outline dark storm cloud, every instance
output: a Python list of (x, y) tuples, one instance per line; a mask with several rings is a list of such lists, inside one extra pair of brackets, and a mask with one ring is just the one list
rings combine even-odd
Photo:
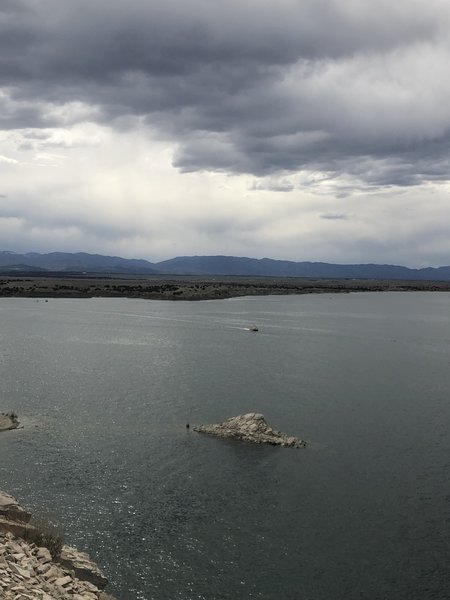
[(320, 218), (326, 220), (346, 220), (348, 216), (342, 213), (325, 213), (327, 214), (323, 214), (319, 215)]
[(120, 128), (133, 116), (179, 144), (174, 164), (182, 171), (210, 170), (251, 173), (262, 176), (308, 169), (350, 174), (373, 186), (418, 184), (426, 180), (448, 179), (450, 128), (447, 75), (449, 51), (445, 37), (450, 13), (440, 0), (368, 3), (357, 0), (282, 0), (278, 3), (250, 0), (215, 3), (204, 0), (187, 0), (183, 2), (132, 0), (126, 3), (110, 0), (66, 2), (59, 0), (3, 0), (0, 10), (0, 125), (3, 129), (53, 127), (60, 121), (52, 106), (76, 101), (97, 108), (96, 119)]

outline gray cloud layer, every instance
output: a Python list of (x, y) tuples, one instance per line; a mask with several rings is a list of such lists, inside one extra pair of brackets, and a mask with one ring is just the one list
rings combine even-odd
[[(204, 0), (166, 1), (79, 0), (70, 3), (59, 0), (2, 0), (0, 12), (0, 129), (43, 128), (84, 120), (90, 106), (89, 118), (123, 129), (136, 119), (179, 144), (175, 164), (182, 171), (210, 170), (252, 173), (259, 176), (308, 170), (349, 174), (372, 186), (415, 185), (425, 182), (449, 179), (450, 86), (448, 82), (450, 6), (441, 0), (405, 0), (371, 3), (358, 0), (281, 0), (276, 3), (257, 0), (231, 0), (221, 4)], [(56, 107), (72, 102), (86, 104), (86, 111), (58, 111)]]

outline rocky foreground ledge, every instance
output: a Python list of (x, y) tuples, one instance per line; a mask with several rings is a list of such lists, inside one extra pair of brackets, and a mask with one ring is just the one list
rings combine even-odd
[(303, 448), (307, 445), (305, 441), (295, 437), (287, 435), (275, 430), (268, 425), (263, 415), (259, 413), (248, 413), (246, 414), (232, 417), (218, 424), (206, 425), (202, 425), (194, 427), (194, 431), (211, 435), (223, 438), (231, 438), (254, 443), (263, 444), (276, 445), (295, 448)]
[(0, 599), (5, 600), (116, 600), (102, 591), (108, 581), (93, 561), (86, 554), (64, 545), (59, 557), (54, 557), (46, 546), (39, 546), (30, 540), (36, 537), (37, 527), (29, 523), (31, 514), (18, 505), (13, 497), (0, 491)]

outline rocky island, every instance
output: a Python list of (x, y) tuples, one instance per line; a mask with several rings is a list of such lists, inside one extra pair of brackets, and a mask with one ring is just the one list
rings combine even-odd
[(30, 522), (31, 514), (20, 506), (14, 498), (8, 494), (0, 492), (0, 599), (8, 600), (116, 600), (102, 591), (108, 581), (97, 566), (86, 554), (64, 545), (46, 530)]
[(249, 413), (232, 417), (218, 424), (206, 425), (200, 425), (193, 428), (195, 431), (223, 438), (231, 438), (259, 444), (263, 444), (276, 445), (295, 448), (303, 448), (307, 445), (305, 441), (295, 437), (286, 435), (275, 430), (268, 425), (263, 415), (259, 413)]
[(7, 430), (16, 429), (21, 425), (15, 412), (10, 412), (8, 413), (0, 413), (0, 432)]

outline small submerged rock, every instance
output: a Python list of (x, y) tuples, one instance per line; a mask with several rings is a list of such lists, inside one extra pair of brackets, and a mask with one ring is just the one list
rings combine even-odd
[(305, 441), (293, 436), (289, 436), (275, 430), (268, 425), (263, 415), (259, 413), (249, 413), (233, 417), (217, 424), (205, 425), (200, 425), (193, 428), (195, 431), (224, 438), (232, 438), (260, 444), (264, 444), (277, 445), (296, 448), (303, 448), (307, 445)]

